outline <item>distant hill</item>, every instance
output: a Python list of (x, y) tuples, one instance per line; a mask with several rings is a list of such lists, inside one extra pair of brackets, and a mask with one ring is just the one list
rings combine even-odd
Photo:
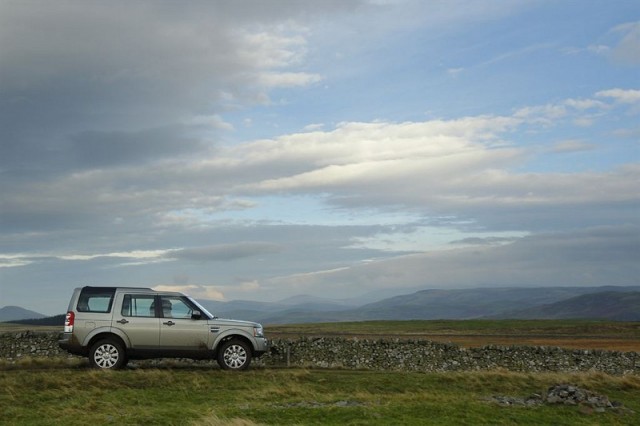
[[(336, 300), (305, 295), (292, 297), (278, 302), (267, 302), (238, 300), (226, 302), (207, 300), (200, 300), (201, 304), (213, 314), (221, 318), (241, 319), (270, 324), (380, 320), (413, 320), (496, 318), (531, 319), (580, 318), (640, 321), (640, 286), (621, 287), (611, 286), (602, 287), (480, 288), (447, 290), (439, 289), (428, 289), (388, 298), (370, 304), (363, 299), (361, 305), (357, 305), (354, 299)], [(64, 315), (46, 318), (41, 314), (16, 307), (0, 308), (0, 321), (24, 322), (28, 319), (31, 325), (60, 325), (64, 323)]]
[[(306, 296), (293, 298), (275, 303), (238, 301), (226, 302), (212, 302), (215, 306), (205, 304), (212, 312), (221, 317), (246, 319), (268, 324), (378, 320), (443, 319), (465, 319), (495, 317), (508, 313), (532, 308), (531, 315), (535, 316), (533, 308), (549, 305), (583, 295), (606, 292), (620, 293), (631, 292), (640, 292), (640, 286), (626, 287), (603, 286), (596, 287), (496, 288), (482, 288), (447, 290), (437, 289), (422, 290), (408, 294), (387, 298), (376, 302), (354, 307), (349, 307), (334, 301)], [(594, 310), (591, 317), (586, 311), (577, 317), (601, 318), (601, 314)]]
[[(298, 306), (290, 306), (286, 309), (260, 313), (243, 311), (246, 318), (268, 324), (378, 320), (445, 319), (465, 319), (497, 317), (506, 313), (532, 308), (531, 318), (537, 318), (533, 308), (552, 304), (584, 295), (607, 292), (615, 293), (640, 292), (640, 286), (626, 287), (603, 286), (601, 287), (555, 287), (533, 288), (482, 288), (447, 290), (437, 289), (422, 290), (409, 294), (389, 298), (354, 308), (338, 310), (302, 309)], [(603, 318), (601, 313), (594, 309), (590, 316), (589, 312), (571, 312), (568, 317), (575, 318)], [(234, 317), (234, 312), (227, 312), (225, 316)], [(622, 304), (616, 308), (622, 312)], [(632, 305), (628, 310), (633, 311)]]
[(504, 313), (495, 318), (523, 319), (560, 319), (577, 318), (600, 319), (623, 321), (640, 321), (640, 292), (618, 292), (609, 291), (582, 295), (554, 303), (533, 307), (526, 309)]
[(0, 308), (0, 322), (4, 322), (11, 321), (29, 319), (37, 319), (44, 318), (45, 315), (16, 306), (7, 306)]
[(522, 308), (532, 307), (537, 305), (555, 302), (594, 290), (590, 289), (557, 287), (555, 288), (486, 288), (443, 290), (432, 289), (419, 291), (412, 294), (398, 296), (360, 307), (355, 311), (364, 319), (396, 319), (400, 315), (407, 319), (466, 319), (477, 318), (510, 310), (515, 306)]

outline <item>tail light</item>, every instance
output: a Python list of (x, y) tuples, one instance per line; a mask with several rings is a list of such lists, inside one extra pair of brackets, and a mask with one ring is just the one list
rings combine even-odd
[(69, 333), (73, 332), (74, 321), (75, 319), (75, 313), (72, 311), (68, 311), (65, 318), (64, 331), (65, 333)]

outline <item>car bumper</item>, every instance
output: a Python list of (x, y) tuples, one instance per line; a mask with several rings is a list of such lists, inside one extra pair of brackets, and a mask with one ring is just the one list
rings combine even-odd
[(58, 345), (61, 349), (66, 350), (70, 349), (71, 341), (71, 333), (60, 333), (58, 337)]
[(261, 356), (263, 354), (269, 350), (271, 346), (271, 341), (270, 341), (266, 338), (255, 338), (256, 346), (254, 350), (254, 356), (257, 357)]
[(58, 345), (61, 349), (66, 351), (72, 354), (79, 355), (84, 355), (86, 352), (85, 348), (77, 344), (77, 341), (73, 337), (72, 333), (60, 333), (58, 337)]

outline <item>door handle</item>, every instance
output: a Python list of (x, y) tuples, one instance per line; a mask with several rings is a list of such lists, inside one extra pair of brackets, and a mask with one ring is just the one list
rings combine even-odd
[(164, 325), (172, 326), (176, 324), (177, 323), (175, 323), (172, 321), (166, 321), (168, 322), (163, 322)]
[(116, 322), (122, 324), (123, 324), (123, 325), (129, 322), (129, 321), (123, 318), (124, 319), (122, 319)]

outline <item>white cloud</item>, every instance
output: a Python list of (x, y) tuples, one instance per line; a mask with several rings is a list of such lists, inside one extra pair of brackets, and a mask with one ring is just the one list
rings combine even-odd
[(67, 253), (28, 253), (0, 254), (0, 267), (19, 267), (41, 262), (49, 262), (53, 260), (69, 261), (74, 262), (85, 262), (97, 260), (113, 260), (117, 266), (124, 266), (145, 265), (169, 261), (165, 256), (173, 251), (173, 249), (167, 250), (135, 250), (128, 252), (113, 252), (97, 254)]
[(317, 74), (301, 73), (288, 72), (286, 73), (275, 73), (264, 73), (259, 76), (257, 80), (263, 86), (267, 88), (303, 86), (318, 82), (322, 80), (321, 76)]
[(588, 46), (587, 50), (596, 54), (605, 54), (609, 53), (611, 49), (609, 46), (599, 44), (596, 44)]
[[(518, 167), (526, 157), (524, 149), (511, 146), (505, 142), (514, 129), (539, 122), (542, 116), (546, 122), (555, 123), (566, 116), (566, 106), (549, 105), (519, 109), (512, 117), (478, 117), (452, 121), (430, 121), (419, 123), (343, 123), (333, 131), (291, 135), (274, 140), (253, 143), (241, 148), (252, 153), (245, 157), (252, 163), (270, 162), (284, 164), (275, 174), (279, 176), (239, 185), (238, 191), (250, 193), (269, 193), (292, 192), (333, 194), (335, 202), (376, 206), (400, 204), (417, 208), (426, 207), (432, 212), (472, 211), (477, 208), (530, 206), (549, 209), (574, 203), (580, 204), (637, 201), (631, 178), (632, 169), (622, 169), (607, 173), (517, 173), (508, 170)], [(553, 150), (559, 152), (593, 149), (593, 144), (575, 140), (557, 143)], [(579, 102), (563, 102), (579, 110), (602, 107), (599, 101), (584, 100)], [(295, 163), (295, 167), (285, 167), (290, 163)]]
[(560, 141), (554, 144), (552, 151), (558, 153), (567, 153), (585, 151), (589, 151), (595, 149), (596, 147), (594, 144), (586, 142), (582, 140), (571, 139), (569, 140)]
[(246, 281), (242, 282), (237, 285), (233, 286), (233, 289), (237, 292), (245, 293), (250, 294), (250, 293), (258, 291), (260, 289), (260, 285), (258, 281), (259, 280), (252, 280), (250, 281)]
[(303, 130), (309, 132), (318, 131), (322, 130), (325, 126), (325, 124), (321, 123), (311, 123), (313, 124), (306, 125)]
[(21, 267), (26, 266), (34, 262), (30, 259), (31, 255), (25, 254), (0, 254), (0, 268), (4, 268)]
[(79, 254), (55, 255), (53, 256), (62, 260), (81, 261), (85, 261), (100, 258), (121, 258), (135, 260), (142, 260), (157, 259), (166, 255), (168, 250), (134, 250), (129, 252), (117, 252), (101, 254)]
[(198, 115), (191, 118), (186, 121), (190, 124), (201, 125), (209, 126), (216, 129), (223, 130), (233, 130), (233, 126), (229, 123), (224, 121), (221, 116), (217, 114), (216, 114), (206, 116), (204, 115)]
[[(40, 130), (46, 139), (64, 138), (71, 132), (92, 129), (109, 129), (123, 132), (161, 127), (178, 123), (207, 124), (218, 130), (229, 130), (232, 126), (219, 117), (226, 111), (269, 102), (269, 91), (275, 88), (305, 86), (322, 80), (320, 74), (291, 69), (304, 64), (309, 30), (303, 25), (304, 12), (316, 12), (320, 15), (338, 13), (355, 2), (346, 1), (339, 4), (293, 4), (286, 2), (267, 6), (260, 3), (222, 5), (218, 2), (192, 2), (188, 6), (150, 1), (105, 3), (97, 1), (75, 2), (61, 1), (40, 9), (27, 2), (3, 2), (0, 6), (0, 53), (2, 59), (2, 90), (6, 99), (16, 102), (9, 131), (15, 136), (0, 145), (13, 144), (0, 157), (10, 165), (12, 158), (22, 152), (50, 157), (40, 146), (27, 146), (23, 140), (34, 129)], [(45, 116), (26, 112), (23, 107), (35, 104), (51, 112)], [(58, 106), (65, 104), (64, 113)]]
[(549, 126), (554, 125), (559, 120), (565, 117), (568, 113), (566, 106), (558, 104), (547, 104), (549, 105), (537, 106), (531, 106), (520, 108), (514, 113), (514, 117), (524, 120), (531, 123)]
[(574, 108), (578, 110), (601, 109), (607, 109), (608, 105), (600, 101), (592, 99), (569, 99), (564, 102), (564, 104), (570, 107)]
[(640, 64), (640, 21), (639, 21), (622, 24), (617, 26), (611, 31), (620, 37), (618, 44), (614, 46), (611, 54), (614, 59), (621, 62), (631, 64)]
[(604, 35), (602, 40), (592, 44), (587, 47), (588, 51), (598, 55), (602, 55), (617, 63), (632, 66), (640, 64), (640, 22), (629, 22), (617, 25), (611, 29)]
[(640, 90), (614, 88), (616, 89), (612, 89), (600, 91), (595, 94), (597, 97), (606, 98), (611, 98), (618, 102), (628, 104), (632, 104), (640, 102)]
[[(480, 116), (449, 120), (431, 120), (420, 122), (345, 122), (330, 130), (298, 133), (222, 147), (199, 158), (174, 160), (140, 166), (97, 169), (78, 172), (45, 181), (16, 183), (3, 196), (5, 214), (14, 214), (17, 220), (30, 217), (20, 212), (41, 212), (49, 214), (71, 210), (80, 217), (111, 224), (114, 217), (127, 218), (118, 225), (125, 232), (132, 227), (188, 229), (206, 225), (223, 212), (250, 210), (260, 206), (255, 197), (288, 194), (321, 196), (335, 206), (346, 208), (388, 208), (399, 206), (432, 215), (460, 215), (478, 220), (485, 225), (495, 223), (484, 213), (498, 207), (513, 209), (531, 207), (546, 217), (566, 205), (611, 206), (616, 203), (639, 201), (633, 188), (634, 168), (620, 168), (604, 173), (526, 173), (517, 171), (536, 150), (517, 145), (512, 139), (531, 128), (541, 132), (539, 125), (554, 126), (582, 117), (597, 120), (606, 116), (589, 113), (594, 109), (607, 115), (611, 110), (603, 100), (592, 101), (586, 98), (517, 109), (512, 116)], [(597, 98), (621, 101), (621, 106), (636, 99), (639, 91), (614, 89), (598, 92)], [(566, 152), (592, 148), (592, 143), (570, 139), (556, 145), (553, 150)], [(585, 220), (600, 210), (595, 209), (581, 214)], [(518, 229), (528, 226), (523, 223), (508, 223)]]

